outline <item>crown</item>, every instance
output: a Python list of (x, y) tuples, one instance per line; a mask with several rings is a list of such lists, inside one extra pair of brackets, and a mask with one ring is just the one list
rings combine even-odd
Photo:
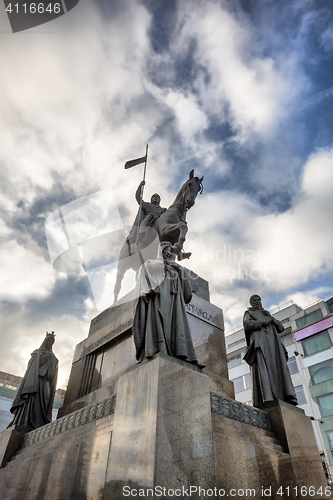
[(47, 332), (46, 330), (46, 336), (52, 336), (54, 339), (55, 335), (55, 332), (54, 331), (50, 332)]

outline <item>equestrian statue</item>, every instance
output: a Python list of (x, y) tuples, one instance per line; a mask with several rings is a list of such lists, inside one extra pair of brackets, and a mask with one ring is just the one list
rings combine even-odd
[[(116, 302), (121, 288), (121, 284), (125, 274), (129, 269), (138, 270), (146, 258), (156, 258), (157, 254), (157, 246), (160, 241), (167, 241), (171, 243), (173, 252), (179, 260), (190, 257), (191, 253), (182, 251), (188, 229), (186, 219), (187, 211), (194, 205), (198, 192), (202, 193), (203, 187), (203, 177), (199, 178), (194, 176), (194, 170), (192, 170), (187, 181), (183, 184), (171, 206), (167, 209), (160, 207), (160, 197), (156, 192), (151, 198), (150, 203), (143, 200), (143, 188), (145, 184), (145, 179), (141, 182), (136, 192), (136, 199), (140, 207), (136, 218), (127, 238), (120, 251), (118, 260), (116, 281), (114, 289), (114, 302)], [(125, 165), (125, 168), (129, 168), (141, 162), (145, 161), (145, 168), (147, 159), (147, 150), (146, 156), (137, 160), (133, 160)], [(155, 255), (149, 254), (149, 248), (154, 248)], [(154, 241), (158, 238), (157, 244), (153, 245)]]

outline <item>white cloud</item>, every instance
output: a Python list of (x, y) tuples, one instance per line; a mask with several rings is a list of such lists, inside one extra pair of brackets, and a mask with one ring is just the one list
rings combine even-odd
[(15, 241), (11, 240), (2, 244), (1, 248), (0, 265), (0, 294), (1, 298), (22, 302), (29, 298), (45, 298), (51, 291), (55, 283), (55, 278), (56, 274), (51, 265), (45, 261), (43, 257), (28, 249), (21, 246)]
[[(289, 61), (283, 65), (278, 66), (277, 61), (261, 55), (262, 48), (256, 40), (256, 33), (246, 17), (241, 14), (230, 13), (224, 6), (215, 2), (193, 2), (182, 4), (179, 16), (179, 32), (174, 41), (174, 50), (179, 52), (192, 41), (196, 42), (195, 58), (199, 68), (195, 86), (204, 110), (221, 120), (228, 105), (234, 127), (238, 132), (238, 140), (246, 140), (253, 131), (265, 135), (273, 128), (285, 104), (294, 94), (295, 88), (288, 79), (291, 75)], [(208, 72), (208, 76), (204, 74), (203, 68)]]
[[(171, 204), (180, 185), (187, 177), (184, 166), (193, 162), (222, 179), (231, 166), (223, 157), (224, 142), (216, 143), (204, 136), (210, 123), (221, 125), (228, 119), (237, 135), (233, 140), (236, 152), (238, 145), (247, 141), (250, 152), (256, 148), (258, 138), (273, 137), (291, 101), (304, 85), (304, 75), (294, 75), (299, 63), (294, 50), (281, 50), (279, 59), (265, 55), (265, 42), (259, 41), (255, 27), (248, 18), (236, 9), (229, 13), (223, 2), (205, 1), (179, 2), (170, 49), (156, 56), (151, 50), (149, 36), (151, 18), (146, 8), (139, 2), (124, 0), (114, 17), (103, 17), (94, 3), (81, 1), (71, 13), (52, 22), (53, 33), (34, 33), (3, 37), (0, 49), (0, 126), (2, 133), (0, 152), (1, 178), (4, 189), (0, 196), (0, 207), (8, 219), (18, 215), (17, 203), (23, 202), (25, 213), (34, 218), (55, 211), (53, 194), (56, 183), (59, 192), (71, 192), (74, 199), (108, 188), (113, 188), (125, 226), (132, 223), (138, 206), (133, 196), (142, 177), (142, 165), (125, 172), (123, 165), (126, 160), (143, 155), (145, 143), (150, 142), (145, 200), (156, 190), (161, 194), (163, 207)], [(187, 265), (210, 281), (212, 301), (224, 308), (229, 325), (238, 325), (252, 289), (259, 286), (262, 292), (295, 295), (294, 290), (313, 276), (332, 269), (331, 218), (332, 151), (321, 151), (310, 158), (304, 168), (302, 191), (285, 213), (271, 214), (245, 193), (223, 190), (203, 194), (188, 214), (189, 231), (185, 248), (194, 254)], [(20, 238), (30, 227), (15, 228), (18, 241), (10, 240), (2, 244), (0, 265), (2, 283), (1, 297), (22, 303), (30, 298), (45, 298), (51, 293), (57, 276), (35, 243), (23, 246)], [(27, 334), (12, 325), (10, 332), (18, 335), (14, 351), (10, 351), (12, 336), (3, 342), (11, 354), (20, 356), (22, 371), (32, 350), (40, 344), (39, 331), (59, 329), (55, 350), (68, 370), (74, 345), (87, 335), (86, 324), (66, 315), (60, 318), (39, 315), (34, 322), (25, 309), (19, 318)], [(300, 166), (300, 159), (291, 153), (282, 141), (277, 141), (274, 149), (268, 142), (254, 177), (263, 194), (270, 186), (293, 195), (297, 186), (290, 186), (290, 177), (283, 174)], [(187, 55), (193, 43), (194, 76), (189, 79), (184, 65), (184, 82), (177, 79), (175, 61)], [(111, 273), (99, 286), (98, 303), (108, 306), (115, 276)], [(147, 61), (152, 72), (159, 70), (165, 85), (157, 86), (148, 71)], [(5, 218), (0, 230), (1, 237), (11, 237)], [(85, 301), (88, 316), (96, 312), (90, 298)], [(32, 205), (42, 199), (39, 213), (29, 214)], [(1, 369), (15, 372), (15, 361), (2, 365)], [(282, 168), (274, 172), (276, 155)], [(66, 343), (60, 339), (60, 331), (66, 332)]]
[(194, 96), (186, 96), (178, 92), (170, 91), (165, 95), (165, 101), (174, 112), (177, 118), (178, 126), (178, 131), (184, 135), (187, 141), (190, 140), (195, 140), (195, 135), (203, 130), (207, 127), (207, 120), (205, 115), (195, 100)]
[[(333, 244), (330, 231), (333, 206), (331, 187), (333, 183), (333, 151), (321, 151), (311, 157), (304, 167), (304, 175), (301, 193), (289, 210), (279, 214), (268, 214), (245, 195), (223, 192), (207, 195), (201, 200), (197, 200), (195, 217), (189, 227), (186, 249), (194, 252), (188, 266), (209, 281), (213, 295), (220, 303), (229, 304), (228, 320), (238, 322), (237, 317), (251, 293), (286, 293), (288, 298), (296, 297), (294, 290), (312, 278), (333, 270)], [(234, 299), (225, 297), (234, 293), (243, 306), (238, 307)], [(195, 214), (189, 213), (188, 220)]]
[[(1, 90), (1, 108), (0, 127), (3, 132), (0, 156), (2, 171), (9, 178), (17, 197), (30, 201), (35, 197), (37, 187), (50, 189), (54, 181), (54, 173), (63, 178), (64, 183), (72, 187), (80, 195), (99, 188), (107, 182), (119, 182), (123, 173), (119, 164), (134, 145), (146, 143), (146, 117), (141, 112), (129, 118), (130, 109), (135, 108), (137, 99), (144, 95), (142, 76), (148, 48), (147, 28), (150, 20), (147, 11), (139, 4), (127, 2), (119, 19), (104, 20), (93, 3), (81, 2), (75, 9), (75, 16), (65, 15), (52, 27), (60, 29), (54, 33), (37, 33), (33, 36), (5, 37), (0, 50)], [(149, 126), (154, 127), (155, 117)], [(108, 116), (106, 110), (112, 110)]]
[[(284, 301), (288, 300), (292, 301), (304, 309), (320, 301), (325, 300), (333, 295), (333, 287), (322, 286), (317, 288), (304, 291), (297, 291), (287, 295)], [(271, 307), (272, 310), (284, 304), (282, 303)]]
[(4, 237), (9, 235), (10, 234), (10, 230), (4, 221), (0, 219), (0, 237)]

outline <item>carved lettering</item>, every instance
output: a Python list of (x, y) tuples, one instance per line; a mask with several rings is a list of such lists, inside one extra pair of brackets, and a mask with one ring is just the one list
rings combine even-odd
[(219, 326), (214, 316), (201, 308), (197, 308), (194, 304), (190, 303), (186, 304), (186, 308), (187, 312), (195, 316), (205, 320), (215, 326)]
[(89, 346), (88, 347), (88, 352), (90, 352), (96, 349), (105, 343), (109, 340), (113, 338), (117, 335), (124, 332), (132, 326), (132, 320), (128, 320), (126, 323), (120, 324), (117, 328), (113, 330), (97, 341)]

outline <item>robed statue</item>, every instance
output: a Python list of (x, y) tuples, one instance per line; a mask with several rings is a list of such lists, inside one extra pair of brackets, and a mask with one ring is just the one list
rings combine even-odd
[(136, 292), (138, 299), (133, 325), (133, 334), (136, 350), (136, 357), (139, 362), (146, 358), (151, 358), (159, 352), (184, 360), (202, 368), (206, 366), (198, 362), (194, 348), (186, 313), (185, 304), (190, 302), (192, 295), (190, 279), (185, 269), (175, 262), (175, 256), (172, 251), (172, 246), (170, 242), (160, 242), (157, 259), (153, 260), (147, 260), (140, 268), (137, 274)]
[(288, 358), (288, 354), (278, 335), (285, 330), (282, 323), (275, 318), (266, 310), (262, 306), (260, 295), (253, 295), (250, 299), (250, 306), (246, 311), (243, 318), (243, 323), (247, 345), (247, 351), (243, 359), (250, 365), (252, 382), (253, 404), (256, 407), (262, 403), (279, 399), (294, 405), (298, 404), (287, 363)]
[(13, 421), (7, 426), (17, 425), (22, 426), (30, 430), (38, 428), (51, 422), (52, 418), (52, 410), (56, 387), (58, 368), (58, 361), (52, 351), (52, 347), (55, 341), (55, 337), (54, 332), (50, 333), (46, 332), (46, 336), (40, 347), (32, 352), (28, 366), (10, 410), (14, 417)]

